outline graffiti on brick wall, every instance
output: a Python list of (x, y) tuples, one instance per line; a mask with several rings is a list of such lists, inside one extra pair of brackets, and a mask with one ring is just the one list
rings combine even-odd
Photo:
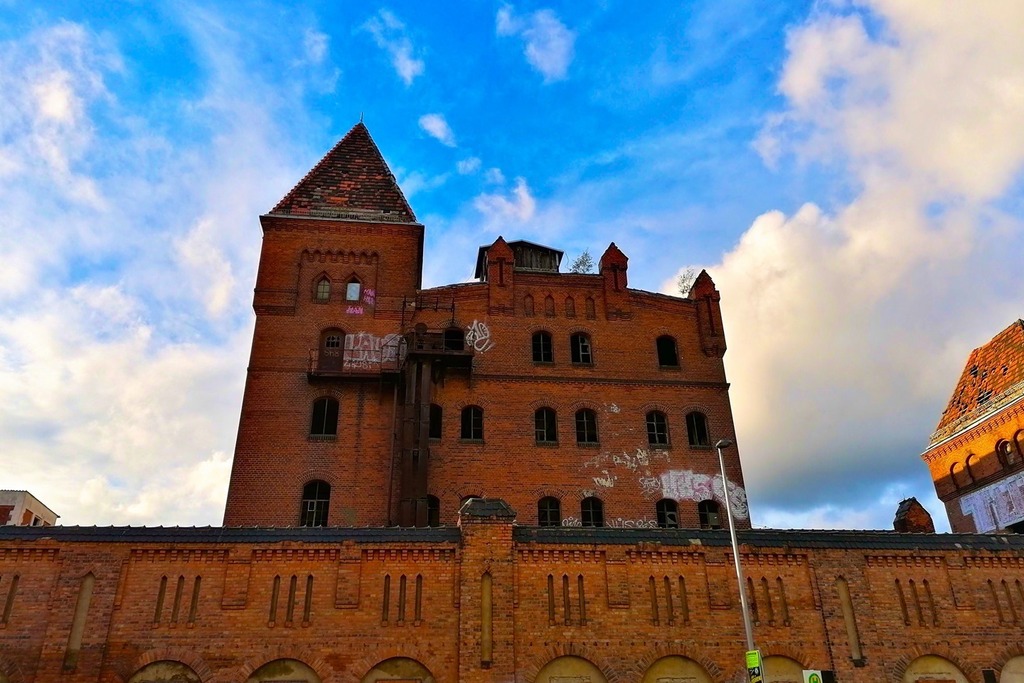
[(1024, 472), (1019, 472), (998, 482), (989, 485), (963, 496), (960, 501), (962, 515), (973, 515), (975, 527), (978, 532), (987, 532), (1006, 528), (1010, 525), (1024, 520)]
[(347, 369), (375, 369), (383, 363), (398, 364), (405, 356), (405, 341), (399, 334), (390, 334), (380, 337), (368, 332), (358, 332), (344, 336), (343, 367)]
[(346, 313), (348, 314), (361, 315), (365, 312), (362, 306), (351, 305), (346, 307)]
[[(616, 518), (605, 520), (603, 527), (614, 528), (658, 528), (657, 521), (649, 519), (632, 519)], [(574, 517), (567, 517), (562, 520), (562, 526), (567, 527), (583, 527), (581, 519)]]
[(483, 322), (474, 320), (467, 331), (465, 337), (466, 343), (479, 353), (484, 353), (493, 348), (494, 342), (491, 337), (491, 332), (488, 326)]
[(371, 288), (364, 288), (362, 294), (362, 302), (372, 307), (375, 303), (375, 289)]
[[(697, 502), (705, 500), (716, 500), (724, 503), (724, 496), (723, 479), (721, 475), (708, 475), (694, 472), (690, 470), (671, 470), (660, 475), (662, 497), (679, 500), (689, 500)], [(745, 490), (730, 480), (728, 488), (731, 505), (734, 516), (739, 519), (748, 519), (748, 505)]]
[(610, 474), (607, 469), (604, 469), (601, 476), (596, 476), (592, 478), (595, 486), (605, 488), (613, 488), (617, 480), (617, 476)]

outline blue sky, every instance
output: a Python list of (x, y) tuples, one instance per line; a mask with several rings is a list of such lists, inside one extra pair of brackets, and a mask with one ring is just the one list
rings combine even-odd
[(1020, 272), (1024, 98), (1024, 10), (1015, 2), (968, 5), (875, 0), (857, 3), (654, 2), (536, 3), (0, 3), (0, 262), (0, 452), (5, 456), (0, 488), (28, 488), (71, 523), (217, 524), (220, 520), (252, 327), (251, 296), (260, 241), (258, 220), (362, 115), (427, 231), (425, 285), (470, 278), (477, 246), (502, 235), (598, 255), (614, 240), (629, 257), (632, 286), (671, 293), (678, 271), (707, 267), (721, 290), (730, 349), (725, 359), (755, 526), (887, 528), (900, 498), (915, 495), (947, 526), (920, 457), (969, 352), (1024, 313)]

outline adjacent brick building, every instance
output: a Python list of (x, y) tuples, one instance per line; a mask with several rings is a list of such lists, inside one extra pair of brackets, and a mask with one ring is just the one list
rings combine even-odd
[(1024, 320), (1017, 320), (987, 343), (970, 353), (959, 381), (922, 457), (929, 467), (939, 498), (944, 502), (952, 530), (958, 532), (1024, 531), (1024, 414)]
[[(476, 254), (476, 282), (422, 289), (423, 231), (362, 123), (353, 129), (262, 221), (264, 240), (254, 302), (257, 319), (223, 528), (0, 528), (0, 683), (72, 682), (135, 683), (330, 683), (346, 681), (581, 683), (721, 683), (743, 679), (744, 636), (731, 550), (719, 507), (726, 489), (736, 506), (754, 636), (765, 657), (767, 682), (800, 683), (807, 668), (832, 672), (836, 681), (1024, 682), (1024, 536), (751, 530), (737, 447), (725, 447), (727, 478), (720, 477), (714, 443), (735, 440), (722, 357), (726, 349), (717, 289), (703, 272), (684, 299), (630, 289), (628, 258), (613, 244), (602, 254), (597, 274), (560, 273), (561, 251), (499, 237)], [(920, 512), (908, 500), (898, 520), (910, 529), (924, 524)]]

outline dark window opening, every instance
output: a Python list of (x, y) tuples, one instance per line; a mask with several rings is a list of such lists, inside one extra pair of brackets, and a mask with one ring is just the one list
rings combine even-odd
[(444, 331), (444, 350), (449, 351), (462, 351), (465, 347), (465, 334), (460, 328), (449, 328)]
[(318, 281), (316, 288), (315, 299), (322, 302), (328, 301), (330, 299), (331, 285), (329, 278), (324, 277)]
[(335, 436), (337, 433), (337, 428), (339, 405), (336, 399), (328, 397), (324, 397), (316, 400), (313, 405), (313, 409), (310, 430), (310, 436)]
[(548, 496), (541, 499), (538, 503), (538, 525), (544, 527), (557, 526), (561, 526), (561, 522), (560, 501), (556, 498)]
[(678, 515), (678, 506), (676, 501), (667, 499), (662, 499), (657, 502), (656, 506), (657, 522), (659, 527), (664, 528), (679, 528)]
[(438, 498), (429, 494), (427, 497), (427, 523), (429, 527), (436, 527), (440, 526), (440, 502)]
[(571, 361), (575, 364), (592, 364), (592, 352), (590, 338), (585, 334), (581, 333), (577, 333), (570, 336), (571, 356)]
[(678, 367), (679, 363), (676, 342), (674, 338), (667, 335), (658, 337), (656, 343), (659, 367)]
[(443, 415), (441, 406), (435, 404), (431, 404), (429, 410), (429, 432), (428, 437), (431, 439), (442, 439), (442, 417)]
[(534, 362), (538, 362), (549, 363), (553, 362), (553, 353), (552, 338), (550, 334), (546, 332), (535, 332), (532, 338), (532, 356)]
[(690, 412), (686, 418), (689, 446), (709, 446), (710, 444), (706, 417), (702, 413), (696, 412)]
[(464, 440), (483, 440), (483, 412), (482, 408), (475, 406), (469, 406), (463, 409), (461, 416), (461, 438)]
[(581, 503), (581, 525), (584, 527), (604, 527), (603, 503), (599, 498), (593, 497), (587, 497)]
[(653, 446), (664, 446), (669, 444), (667, 420), (665, 414), (659, 411), (650, 411), (646, 416), (647, 435), (649, 444)]
[(327, 526), (330, 495), (330, 485), (321, 480), (312, 480), (304, 486), (300, 515), (300, 526)]
[(587, 409), (582, 409), (577, 411), (575, 416), (576, 436), (577, 443), (582, 444), (594, 444), (598, 443), (597, 421), (596, 414), (593, 410)]
[(705, 500), (698, 503), (698, 508), (699, 524), (702, 529), (721, 529), (720, 510), (718, 503), (710, 500)]
[(557, 435), (556, 414), (554, 410), (549, 408), (540, 408), (535, 413), (535, 438), (538, 443), (557, 443)]

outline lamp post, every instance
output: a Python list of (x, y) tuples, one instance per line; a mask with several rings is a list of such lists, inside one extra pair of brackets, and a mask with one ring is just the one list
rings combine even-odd
[(746, 582), (744, 581), (738, 544), (731, 508), (723, 450), (733, 445), (732, 441), (728, 439), (721, 439), (715, 445), (718, 454), (720, 465), (727, 518), (738, 584), (740, 600), (746, 639), (747, 650), (751, 652), (755, 649), (751, 622), (748, 608), (746, 590)]

